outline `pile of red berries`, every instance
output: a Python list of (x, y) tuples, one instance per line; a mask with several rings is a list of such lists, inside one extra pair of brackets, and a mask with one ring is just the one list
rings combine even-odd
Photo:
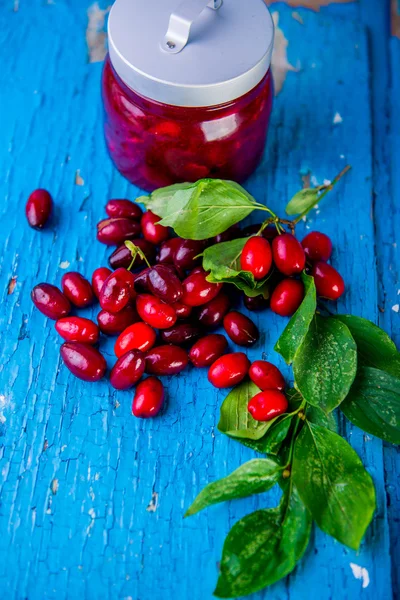
[[(316, 232), (308, 234), (301, 244), (289, 233), (278, 234), (276, 227), (267, 227), (260, 236), (255, 236), (253, 227), (241, 231), (236, 225), (212, 240), (199, 241), (170, 237), (171, 231), (158, 223), (159, 218), (150, 211), (143, 213), (138, 205), (128, 200), (110, 200), (106, 206), (107, 217), (97, 225), (97, 239), (104, 244), (117, 247), (108, 260), (111, 268), (101, 267), (95, 270), (90, 282), (77, 272), (69, 272), (63, 275), (60, 289), (48, 283), (40, 283), (32, 290), (32, 299), (36, 307), (48, 317), (56, 321), (56, 330), (65, 341), (61, 348), (61, 358), (75, 376), (86, 381), (98, 381), (106, 374), (106, 360), (95, 346), (101, 335), (118, 336), (115, 345), (116, 362), (110, 373), (110, 383), (115, 389), (125, 390), (137, 385), (132, 410), (135, 416), (147, 418), (155, 415), (161, 410), (164, 399), (164, 388), (157, 376), (174, 375), (184, 370), (190, 362), (196, 367), (209, 367), (208, 379), (216, 388), (227, 388), (238, 384), (248, 375), (262, 391), (249, 402), (249, 411), (256, 420), (267, 421), (287, 411), (288, 403), (283, 393), (285, 385), (281, 372), (273, 365), (265, 361), (250, 363), (244, 352), (225, 353), (228, 346), (225, 335), (203, 332), (222, 325), (228, 337), (237, 345), (247, 347), (253, 345), (259, 338), (258, 329), (251, 319), (232, 308), (231, 295), (226, 295), (222, 284), (208, 282), (199, 256), (207, 246), (251, 234), (241, 253), (241, 267), (260, 281), (272, 272), (271, 278), (276, 284), (270, 299), (270, 308), (281, 316), (293, 315), (305, 297), (303, 283), (297, 278), (308, 265), (314, 277), (318, 294), (329, 299), (337, 299), (344, 291), (343, 279), (327, 262), (333, 249), (328, 236)], [(27, 202), (27, 219), (33, 227), (42, 228), (51, 212), (51, 196), (44, 190), (36, 190)], [(84, 308), (98, 301), (100, 305), (96, 323), (86, 318), (70, 315), (72, 307)], [(262, 295), (255, 298), (243, 297), (248, 310), (261, 310), (269, 305)], [(135, 258), (126, 242), (131, 241), (138, 250)], [(145, 372), (151, 376), (139, 383)]]

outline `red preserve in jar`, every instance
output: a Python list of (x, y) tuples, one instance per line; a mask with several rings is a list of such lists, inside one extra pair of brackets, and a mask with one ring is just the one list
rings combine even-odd
[(115, 0), (108, 22), (109, 52), (103, 69), (102, 88), (105, 116), (105, 139), (112, 160), (123, 175), (139, 187), (149, 191), (178, 182), (194, 181), (208, 177), (243, 181), (253, 172), (262, 157), (272, 104), (273, 88), (270, 66), (274, 32), (271, 16), (263, 0), (183, 0), (180, 5), (178, 0)]

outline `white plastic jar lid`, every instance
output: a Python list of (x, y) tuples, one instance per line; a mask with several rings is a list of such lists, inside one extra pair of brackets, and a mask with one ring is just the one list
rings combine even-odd
[(193, 107), (218, 105), (239, 98), (255, 87), (264, 77), (270, 66), (274, 35), (274, 26), (270, 13), (263, 0), (184, 0), (177, 6), (180, 0), (116, 0), (110, 13), (108, 25), (109, 51), (111, 62), (116, 72), (126, 85), (137, 93), (150, 99), (171, 105)]

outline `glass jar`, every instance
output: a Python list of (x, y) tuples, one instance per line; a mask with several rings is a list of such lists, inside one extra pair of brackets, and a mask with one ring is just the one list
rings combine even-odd
[[(139, 187), (148, 191), (175, 183), (210, 177), (243, 181), (253, 172), (262, 157), (272, 105), (273, 87), (269, 66), (273, 35), (269, 20), (263, 20), (270, 26), (261, 32), (268, 39), (257, 44), (256, 52), (250, 52), (239, 72), (230, 57), (225, 66), (212, 64), (209, 82), (204, 60), (213, 56), (213, 52), (224, 50), (237, 31), (243, 9), (241, 0), (225, 0), (224, 6), (232, 31), (222, 36), (214, 22), (215, 32), (214, 41), (207, 40), (207, 52), (201, 54), (199, 48), (190, 48), (189, 30), (185, 44), (178, 51), (174, 45), (172, 57), (168, 55), (169, 44), (173, 44), (173, 13), (165, 12), (165, 6), (172, 0), (161, 0), (165, 14), (164, 27), (169, 24), (165, 47), (160, 43), (147, 49), (153, 58), (145, 65), (132, 64), (138, 57), (126, 59), (131, 47), (118, 42), (125, 14), (121, 4), (127, 0), (117, 0), (112, 10), (109, 23), (110, 53), (105, 62), (102, 79), (102, 90), (105, 118), (104, 122), (105, 138), (109, 153), (118, 170), (130, 181)], [(197, 20), (203, 16), (209, 29), (213, 11), (208, 11), (206, 0), (200, 15), (194, 15)], [(170, 79), (162, 81), (157, 70), (158, 62), (164, 62)], [(262, 15), (269, 14), (262, 0), (245, 0), (251, 4), (255, 3)], [(199, 60), (203, 60), (198, 83), (191, 72)], [(197, 12), (202, 0), (185, 0), (189, 12), (197, 5)], [(160, 39), (162, 19), (158, 25), (151, 20), (156, 30), (154, 38)], [(214, 4), (215, 12), (224, 10), (217, 0), (207, 5)], [(118, 19), (112, 19), (116, 5), (120, 5)], [(198, 37), (197, 44), (200, 48), (206, 44)], [(182, 41), (178, 34), (176, 46)], [(252, 23), (258, 32), (260, 25)], [(160, 0), (151, 0), (157, 4)]]

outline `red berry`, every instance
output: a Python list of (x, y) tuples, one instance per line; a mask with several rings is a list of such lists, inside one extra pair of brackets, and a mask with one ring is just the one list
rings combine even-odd
[(224, 232), (214, 237), (211, 241), (212, 245), (213, 245), (224, 242), (239, 238), (240, 230), (238, 223), (229, 228)]
[[(113, 252), (109, 258), (109, 263), (112, 269), (116, 269), (121, 267), (128, 268), (132, 262), (132, 255), (130, 250), (123, 244)], [(142, 250), (147, 259), (150, 264), (154, 262), (156, 251), (155, 246), (146, 240), (140, 238), (131, 240), (133, 244)], [(138, 255), (136, 256), (132, 269), (137, 269), (146, 265), (145, 260)]]
[(141, 221), (141, 225), (144, 238), (148, 241), (154, 244), (159, 244), (169, 238), (169, 232), (168, 228), (158, 224), (162, 219), (150, 211), (148, 211), (143, 214)]
[(99, 242), (108, 245), (120, 245), (126, 240), (131, 240), (138, 237), (141, 232), (141, 227), (139, 223), (130, 219), (124, 218), (108, 218), (99, 222), (97, 226), (97, 238)]
[(43, 189), (36, 189), (29, 197), (26, 206), (26, 215), (29, 225), (33, 228), (40, 229), (44, 227), (51, 214), (53, 205), (53, 201), (49, 192)]
[(145, 362), (144, 355), (140, 352), (136, 350), (130, 350), (120, 357), (119, 357), (112, 370), (110, 376), (110, 383), (115, 389), (122, 390), (128, 389), (137, 383), (144, 373), (145, 367)]
[(139, 383), (136, 389), (132, 407), (132, 412), (134, 416), (142, 418), (148, 418), (155, 417), (160, 411), (163, 405), (165, 396), (164, 392), (164, 388), (161, 382), (158, 378), (152, 376)]
[(254, 361), (250, 367), (249, 374), (250, 378), (261, 390), (274, 389), (282, 392), (285, 388), (285, 381), (281, 372), (276, 366), (269, 362), (261, 360)]
[(231, 353), (220, 357), (210, 367), (208, 374), (209, 381), (217, 388), (227, 388), (236, 385), (242, 381), (247, 374), (250, 366), (250, 361), (244, 353)]
[(60, 351), (62, 359), (69, 370), (77, 377), (85, 381), (95, 382), (101, 379), (105, 374), (107, 366), (104, 358), (99, 351), (91, 346), (85, 344), (74, 342), (66, 342), (61, 347)]
[(157, 265), (149, 270), (147, 276), (147, 283), (150, 292), (159, 297), (166, 302), (172, 304), (178, 301), (183, 296), (183, 287), (180, 280), (171, 266), (167, 265)]
[(252, 346), (259, 338), (259, 331), (255, 324), (246, 316), (236, 311), (230, 311), (224, 318), (223, 325), (226, 332), (232, 341), (241, 346)]
[(191, 273), (183, 282), (183, 286), (184, 292), (182, 298), (182, 302), (185, 304), (193, 307), (205, 304), (217, 296), (222, 286), (222, 284), (211, 283), (206, 280), (207, 274), (203, 271), (197, 271)]
[(282, 273), (288, 276), (300, 273), (304, 270), (306, 260), (304, 251), (299, 241), (291, 234), (285, 233), (275, 238), (272, 243), (273, 260), (278, 270)]
[(293, 315), (299, 307), (303, 300), (304, 296), (304, 286), (302, 282), (294, 279), (285, 279), (279, 283), (274, 290), (271, 296), (270, 303), (271, 310), (278, 315), (286, 317)]
[(141, 292), (145, 292), (149, 291), (148, 279), (148, 275), (150, 271), (150, 268), (146, 268), (141, 271), (142, 272), (137, 273), (134, 275), (135, 279), (135, 287), (136, 291)]
[(201, 307), (197, 314), (197, 320), (203, 325), (209, 328), (217, 327), (222, 321), (229, 309), (231, 305), (230, 299), (228, 297), (224, 292), (220, 292), (216, 297)]
[(221, 356), (222, 356), (227, 348), (227, 340), (223, 335), (217, 334), (212, 334), (202, 338), (196, 342), (189, 352), (189, 357), (193, 365), (198, 368), (210, 366), (213, 363)]
[(135, 203), (129, 200), (125, 199), (113, 199), (108, 201), (105, 209), (108, 216), (112, 218), (119, 218), (117, 217), (127, 218), (135, 220), (139, 220), (142, 216), (143, 212), (141, 208)]
[(197, 264), (201, 262), (201, 257), (198, 256), (204, 251), (206, 245), (204, 241), (191, 240), (187, 239), (180, 239), (176, 247), (173, 257), (174, 264), (179, 269), (184, 271), (193, 268)]
[(187, 306), (179, 302), (177, 302), (172, 305), (175, 310), (178, 319), (187, 319), (191, 314), (193, 309), (189, 306)]
[(175, 310), (171, 305), (167, 304), (160, 299), (150, 294), (142, 294), (137, 297), (136, 306), (138, 312), (141, 319), (156, 329), (166, 329), (173, 326), (177, 320), (177, 316)]
[(111, 273), (111, 270), (105, 267), (100, 267), (93, 272), (92, 279), (92, 288), (97, 298), (99, 298), (100, 293), (105, 281)]
[(288, 402), (284, 394), (277, 390), (269, 389), (270, 390), (263, 391), (255, 395), (250, 401), (248, 405), (248, 411), (255, 420), (264, 422), (269, 421), (288, 411)]
[(63, 339), (70, 342), (79, 342), (89, 344), (97, 344), (99, 337), (99, 327), (92, 321), (86, 318), (70, 316), (72, 317), (65, 317), (58, 320), (55, 325), (56, 330)]
[(57, 320), (68, 315), (71, 310), (71, 305), (67, 297), (56, 287), (47, 283), (41, 283), (34, 287), (31, 294), (32, 301), (41, 312), (50, 319)]
[(152, 374), (163, 376), (178, 374), (185, 369), (188, 363), (188, 356), (185, 350), (177, 346), (171, 345), (163, 345), (151, 349), (145, 354), (146, 366), (146, 372)]
[(62, 289), (65, 296), (69, 299), (71, 303), (80, 308), (86, 307), (92, 304), (95, 298), (90, 282), (77, 272), (68, 272), (63, 275), (62, 280)]
[(251, 297), (244, 295), (243, 301), (246, 308), (250, 311), (255, 311), (253, 312), (265, 310), (269, 305), (269, 301), (262, 296), (262, 295)]
[(201, 333), (200, 328), (193, 324), (187, 323), (179, 323), (168, 329), (166, 329), (161, 332), (161, 336), (162, 340), (166, 343), (180, 345), (185, 345), (199, 337)]
[(138, 321), (138, 316), (136, 310), (131, 305), (127, 305), (123, 310), (115, 314), (105, 310), (100, 311), (97, 317), (98, 324), (100, 329), (104, 334), (112, 336), (120, 334), (130, 325)]
[(317, 232), (311, 232), (302, 240), (302, 246), (306, 255), (307, 259), (312, 262), (321, 261), (327, 262), (331, 256), (332, 252), (332, 243), (329, 237), (323, 233)]
[(99, 298), (100, 305), (102, 309), (115, 313), (119, 312), (126, 307), (130, 300), (135, 297), (134, 284), (134, 277), (128, 270), (121, 268), (110, 274), (104, 283)]
[(156, 332), (148, 324), (141, 322), (137, 322), (126, 328), (119, 336), (115, 344), (114, 350), (117, 357), (121, 357), (125, 353), (130, 350), (140, 350), (141, 352), (145, 352), (154, 346), (156, 339)]
[(317, 294), (329, 300), (337, 300), (345, 292), (345, 285), (343, 279), (336, 269), (327, 263), (321, 261), (314, 264), (312, 271), (312, 274), (314, 278)]
[(266, 277), (272, 265), (272, 254), (270, 245), (268, 241), (262, 237), (255, 236), (248, 239), (243, 248), (240, 261), (242, 270), (251, 272), (256, 280), (260, 280)]
[(156, 260), (158, 264), (174, 264), (174, 259), (173, 261), (174, 254), (176, 250), (181, 243), (182, 240), (179, 238), (172, 238), (168, 239), (162, 243), (158, 252)]

